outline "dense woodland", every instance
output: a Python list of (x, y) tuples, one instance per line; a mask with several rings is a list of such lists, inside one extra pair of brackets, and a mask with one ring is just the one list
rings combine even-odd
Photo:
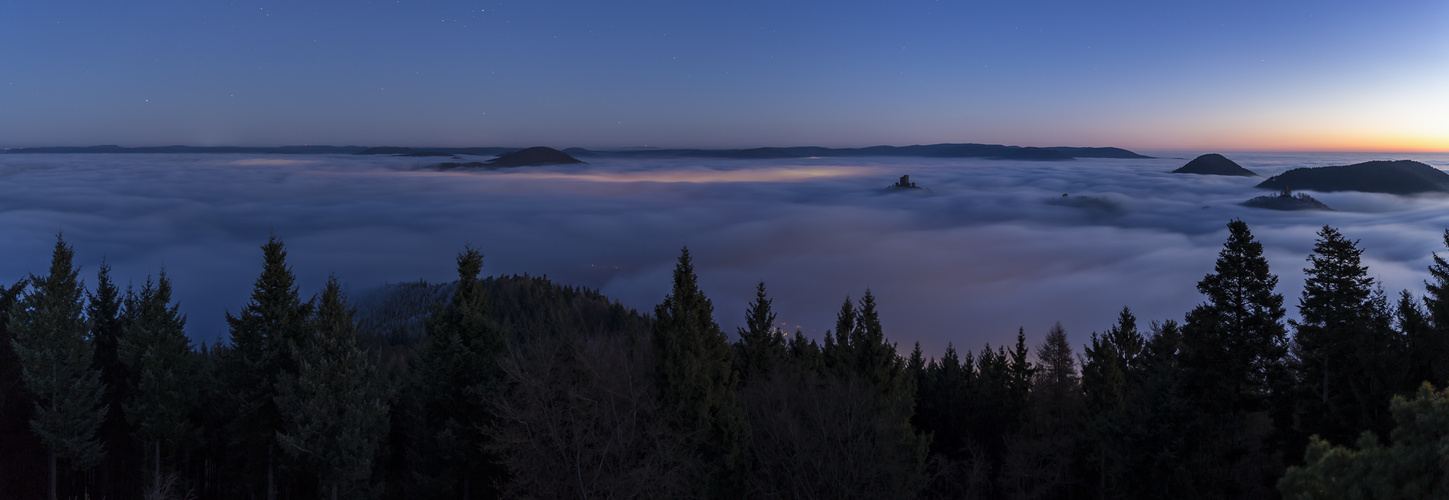
[(1019, 330), (1015, 344), (946, 351), (937, 358), (890, 342), (870, 290), (842, 302), (835, 327), (818, 340), (778, 330), (764, 283), (735, 335), (721, 331), (684, 250), (674, 271), (672, 291), (647, 315), (591, 292), (524, 275), (481, 279), (484, 256), (469, 247), (457, 257), (458, 281), (449, 284), (405, 283), (347, 298), (335, 278), (314, 295), (297, 289), (281, 240), (269, 240), (251, 298), (228, 317), (230, 336), (218, 346), (192, 345), (165, 272), (140, 284), (115, 284), (103, 263), (87, 287), (64, 240), (58, 238), (49, 271), (0, 288), (0, 498), (695, 498), (1417, 498), (1449, 495), (1449, 455), (1439, 445), (1449, 434), (1449, 396), (1432, 388), (1449, 380), (1449, 262), (1435, 254), (1422, 298), (1406, 291), (1391, 299), (1368, 273), (1356, 242), (1325, 225), (1309, 257), (1296, 321), (1284, 321), (1287, 306), (1247, 224), (1234, 220), (1213, 271), (1196, 284), (1203, 302), (1181, 318), (1143, 322), (1124, 307), (1116, 323), (1072, 339), (1058, 324), (1033, 346)]

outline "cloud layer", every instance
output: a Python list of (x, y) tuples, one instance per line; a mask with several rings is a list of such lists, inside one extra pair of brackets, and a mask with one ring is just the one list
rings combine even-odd
[[(87, 283), (104, 257), (121, 283), (140, 282), (163, 267), (174, 280), (193, 338), (211, 343), (225, 334), (224, 312), (240, 310), (262, 265), (258, 247), (271, 233), (285, 239), (304, 294), (314, 294), (331, 272), (356, 291), (387, 282), (453, 279), (453, 256), (467, 243), (485, 252), (485, 273), (543, 273), (556, 281), (598, 288), (632, 307), (647, 311), (664, 297), (680, 246), (690, 246), (703, 289), (714, 301), (717, 319), (728, 332), (740, 323), (755, 282), (766, 281), (782, 321), (816, 339), (830, 326), (841, 301), (870, 289), (877, 296), (887, 333), (904, 348), (917, 340), (928, 353), (939, 353), (949, 341), (965, 349), (1010, 341), (1021, 326), (1034, 344), (1052, 323), (1060, 320), (1076, 343), (1109, 326), (1122, 306), (1130, 306), (1141, 320), (1178, 318), (1200, 300), (1194, 284), (1211, 269), (1230, 219), (1243, 218), (1263, 244), (1288, 305), (1296, 305), (1304, 264), (1318, 228), (1327, 223), (1362, 243), (1366, 262), (1391, 294), (1403, 288), (1420, 293), (1431, 251), (1442, 251), (1441, 233), (1449, 224), (1449, 199), (1345, 193), (1313, 193), (1339, 212), (1274, 212), (1235, 205), (1262, 192), (1251, 187), (1261, 179), (1168, 174), (1195, 154), (1168, 154), (1163, 159), (1051, 162), (866, 158), (774, 160), (591, 160), (591, 165), (474, 172), (438, 172), (420, 168), (437, 160), (392, 157), (193, 155), (0, 155), (0, 281), (11, 282), (29, 273), (44, 273), (57, 231), (74, 245)], [(1449, 155), (1229, 154), (1230, 158), (1266, 177), (1293, 167), (1344, 164), (1371, 159), (1416, 159), (1444, 169)], [(886, 193), (881, 189), (905, 173), (929, 192)]]

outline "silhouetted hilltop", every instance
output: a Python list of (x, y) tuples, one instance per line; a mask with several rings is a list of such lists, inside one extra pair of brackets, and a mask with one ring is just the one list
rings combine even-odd
[(1403, 195), (1434, 192), (1439, 193), (1449, 192), (1449, 175), (1431, 166), (1411, 160), (1373, 161), (1344, 166), (1334, 166), (1311, 168), (1296, 168), (1272, 177), (1257, 185), (1256, 187), (1270, 189), (1311, 190), (1324, 192), (1351, 191), (1385, 193)]
[(567, 148), (562, 151), (574, 157), (596, 157), (600, 155), (593, 151), (587, 149), (574, 147), (576, 148)]
[(1075, 158), (1063, 152), (1047, 148), (971, 144), (954, 147), (937, 152), (929, 155), (935, 157), (962, 157), (1041, 161), (1071, 160)]
[(1046, 199), (1046, 203), (1053, 205), (1083, 209), (1089, 212), (1101, 214), (1114, 215), (1121, 213), (1122, 209), (1118, 203), (1110, 199), (1104, 197), (1084, 195), (1074, 196), (1065, 193), (1058, 197)]
[(1304, 193), (1293, 194), (1287, 189), (1275, 195), (1266, 195), (1253, 198), (1246, 201), (1240, 205), (1251, 207), (1286, 211), (1309, 210), (1320, 210), (1333, 211), (1329, 206)]
[(1254, 177), (1258, 175), (1220, 154), (1211, 153), (1202, 155), (1192, 160), (1183, 166), (1171, 172), (1173, 173), (1236, 176)]
[(484, 163), (493, 168), (571, 164), (582, 164), (583, 162), (561, 151), (551, 148), (550, 147), (532, 147), (501, 155)]
[(1044, 149), (1054, 150), (1076, 158), (1104, 158), (1127, 159), (1146, 159), (1152, 157), (1139, 154), (1125, 149), (1113, 147), (1049, 147)]

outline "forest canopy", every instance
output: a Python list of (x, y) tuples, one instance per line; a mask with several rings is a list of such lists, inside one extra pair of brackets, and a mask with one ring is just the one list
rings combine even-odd
[[(871, 289), (842, 298), (835, 326), (818, 339), (779, 329), (766, 282), (745, 311), (717, 311), (701, 290), (689, 250), (681, 250), (668, 292), (651, 312), (635, 311), (594, 291), (527, 275), (485, 277), (483, 249), (465, 247), (457, 256), (455, 282), (394, 284), (348, 296), (335, 276), (320, 290), (299, 290), (280, 238), (266, 241), (251, 298), (226, 317), (230, 336), (216, 345), (193, 345), (164, 270), (140, 284), (117, 285), (103, 262), (88, 281), (63, 237), (57, 236), (49, 270), (0, 288), (0, 498), (589, 498), (1336, 498), (1343, 495), (1428, 497), (1448, 494), (1441, 426), (1449, 377), (1449, 262), (1434, 254), (1423, 295), (1404, 289), (1391, 297), (1369, 273), (1357, 241), (1325, 225), (1307, 257), (1302, 294), (1286, 304), (1278, 280), (1246, 222), (1233, 220), (1212, 271), (1195, 284), (1203, 300), (1183, 317), (1138, 319), (1127, 306), (1098, 331), (1072, 334), (1056, 324), (1035, 344), (1019, 329), (1014, 343), (930, 354), (892, 341)], [(726, 333), (716, 315), (742, 315), (745, 326)]]

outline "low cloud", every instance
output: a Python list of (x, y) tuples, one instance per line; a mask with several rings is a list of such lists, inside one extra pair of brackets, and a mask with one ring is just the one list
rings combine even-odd
[[(1431, 251), (1442, 251), (1442, 230), (1449, 225), (1449, 198), (1313, 192), (1338, 212), (1275, 212), (1236, 205), (1262, 192), (1251, 187), (1262, 179), (1169, 174), (1187, 159), (1021, 162), (965, 159), (839, 158), (776, 160), (591, 160), (589, 165), (442, 173), (424, 168), (437, 159), (351, 156), (123, 155), (2, 155), (0, 173), (0, 279), (10, 283), (29, 273), (44, 273), (57, 231), (75, 246), (88, 284), (104, 257), (120, 282), (140, 282), (163, 267), (174, 280), (194, 339), (210, 342), (225, 334), (224, 312), (240, 310), (261, 267), (260, 245), (272, 234), (284, 238), (303, 293), (311, 296), (333, 272), (354, 291), (393, 281), (453, 279), (453, 256), (467, 243), (485, 252), (485, 272), (543, 274), (559, 282), (593, 287), (645, 312), (666, 295), (674, 259), (687, 244), (722, 327), (733, 333), (759, 279), (767, 283), (782, 321), (816, 339), (832, 325), (841, 301), (870, 289), (877, 297), (888, 334), (904, 348), (919, 340), (927, 353), (939, 353), (949, 341), (966, 350), (1009, 342), (1021, 326), (1034, 344), (1052, 323), (1060, 320), (1076, 343), (1109, 326), (1124, 304), (1144, 320), (1178, 318), (1201, 300), (1194, 284), (1211, 270), (1231, 218), (1245, 219), (1262, 243), (1292, 311), (1316, 230), (1326, 224), (1361, 242), (1370, 271), (1392, 294), (1403, 288), (1420, 293)], [(1386, 155), (1228, 155), (1265, 177), (1294, 167), (1353, 163)], [(886, 192), (883, 188), (906, 173), (930, 192)], [(1440, 167), (1449, 166), (1449, 155), (1402, 155)]]

